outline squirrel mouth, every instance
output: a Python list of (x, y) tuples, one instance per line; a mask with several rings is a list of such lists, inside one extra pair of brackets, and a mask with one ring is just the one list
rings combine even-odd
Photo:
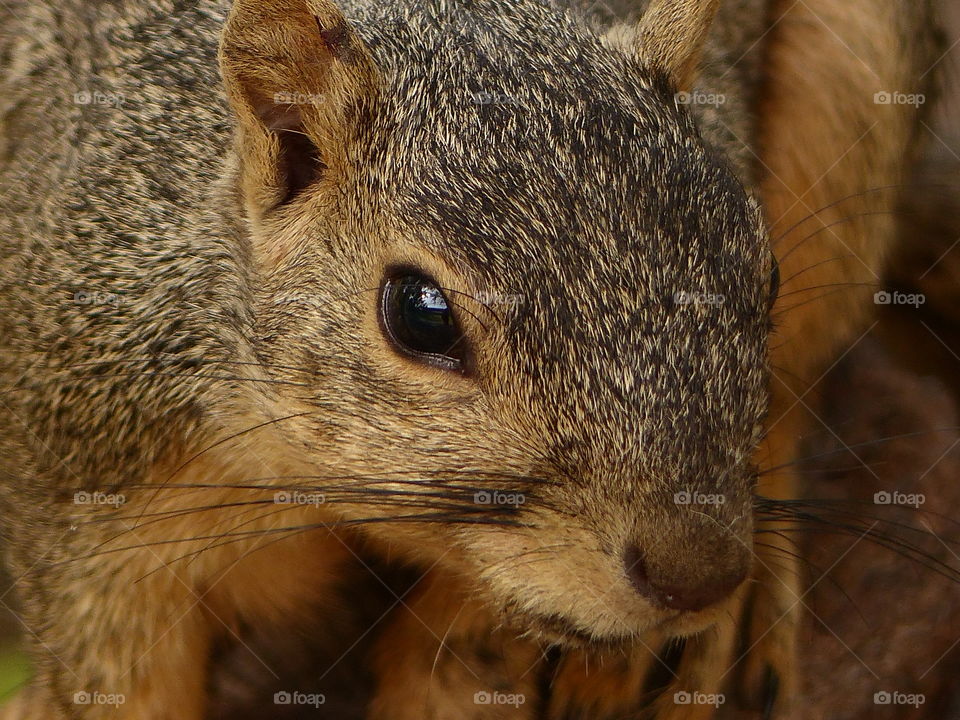
[(531, 632), (550, 643), (565, 646), (582, 646), (595, 643), (597, 639), (592, 634), (581, 629), (559, 616), (534, 616), (526, 618), (526, 624)]
[[(578, 626), (560, 615), (544, 615), (524, 612), (513, 616), (511, 624), (523, 630), (527, 634), (550, 644), (565, 647), (596, 647), (601, 646), (616, 647), (633, 642), (644, 633), (625, 628), (623, 634), (613, 635), (595, 633)], [(714, 624), (718, 620), (717, 612), (709, 610), (702, 612), (675, 611), (652, 625), (650, 630), (657, 630), (670, 636), (683, 637), (699, 633)]]
[(551, 645), (570, 648), (590, 646), (595, 648), (599, 645), (617, 646), (630, 640), (635, 634), (629, 632), (616, 636), (601, 635), (582, 628), (559, 615), (544, 615), (524, 612), (513, 617), (511, 624), (523, 630), (526, 635), (532, 636)]

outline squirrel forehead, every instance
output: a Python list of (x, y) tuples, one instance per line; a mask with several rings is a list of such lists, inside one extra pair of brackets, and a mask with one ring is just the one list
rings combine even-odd
[(450, 9), (443, 0), (429, 0), (422, 6), (407, 8), (406, 15), (361, 16), (354, 24), (384, 77), (384, 108), (396, 131), (414, 133), (428, 129), (447, 134), (452, 143), (498, 142), (515, 135), (542, 137), (575, 128), (595, 134), (609, 124), (608, 135), (627, 131), (637, 134), (665, 133), (681, 123), (689, 133), (689, 123), (676, 109), (676, 103), (663, 75), (651, 75), (634, 57), (604, 45), (600, 37), (565, 14), (528, 0), (517, 1), (513, 14), (505, 13), (503, 4), (473, 3), (471, 12)]
[[(679, 107), (665, 79), (647, 75), (639, 64), (620, 51), (606, 47), (587, 27), (539, 3), (522, 2), (510, 13), (488, 2), (471, 3), (471, 12), (456, 9), (441, 0), (432, 0), (400, 17), (383, 8), (364, 7), (353, 21), (381, 70), (385, 84), (362, 137), (368, 145), (368, 182), (379, 185), (378, 196), (392, 199), (384, 206), (414, 228), (427, 222), (433, 235), (484, 267), (502, 257), (505, 270), (516, 266), (517, 254), (534, 253), (526, 262), (570, 260), (588, 251), (625, 259), (649, 251), (667, 262), (671, 248), (682, 247), (675, 261), (684, 265), (690, 252), (719, 257), (729, 266), (763, 264), (765, 250), (760, 216), (727, 166), (704, 147), (688, 114)], [(669, 244), (664, 256), (657, 243)]]
[[(450, 152), (465, 155), (505, 156), (526, 149), (541, 154), (588, 156), (600, 160), (603, 155), (615, 154), (617, 163), (628, 163), (637, 148), (624, 147), (625, 140), (638, 137), (657, 150), (676, 144), (695, 131), (688, 117), (677, 109), (676, 101), (663, 76), (651, 76), (632, 56), (605, 46), (589, 28), (542, 3), (523, 0), (509, 6), (483, 1), (471, 3), (469, 12), (440, 0), (428, 0), (424, 5), (406, 9), (406, 15), (392, 15), (385, 9), (366, 6), (354, 22), (381, 73), (384, 82), (379, 117), (388, 127), (377, 127), (376, 137), (392, 137), (414, 164), (448, 156)], [(568, 175), (586, 174), (590, 170), (569, 166)], [(571, 158), (552, 157), (557, 169)]]

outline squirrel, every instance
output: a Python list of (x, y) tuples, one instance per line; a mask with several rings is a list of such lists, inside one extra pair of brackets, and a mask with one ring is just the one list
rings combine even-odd
[[(873, 287), (895, 235), (890, 214), (918, 143), (918, 109), (892, 95), (924, 93), (938, 55), (932, 4), (891, 0), (660, 0), (624, 4), (627, 20), (606, 27), (581, 4), (529, 0), (250, 0), (147, 3), (11, 0), (0, 5), (0, 419), (0, 513), (36, 667), (35, 678), (0, 715), (20, 719), (200, 720), (208, 715), (212, 648), (250, 626), (282, 633), (334, 602), (333, 586), (359, 561), (358, 548), (407, 559), (428, 572), (377, 640), (370, 718), (618, 717), (637, 712), (659, 643), (688, 638), (670, 685), (652, 701), (658, 719), (711, 717), (714, 705), (677, 702), (677, 693), (721, 693), (743, 632), (747, 640), (737, 679), (745, 705), (785, 718), (793, 709), (800, 574), (772, 552), (779, 520), (754, 515), (755, 496), (788, 500), (801, 491), (791, 465), (805, 427), (798, 413), (810, 385), (868, 327)], [(543, 644), (565, 648), (547, 693), (535, 683)], [(483, 701), (506, 688), (513, 704)], [(757, 528), (775, 531), (754, 547)]]

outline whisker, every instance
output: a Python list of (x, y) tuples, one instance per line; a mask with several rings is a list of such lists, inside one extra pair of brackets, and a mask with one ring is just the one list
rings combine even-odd
[(880, 186), (860, 191), (843, 197), (813, 211), (808, 215), (793, 224), (780, 233), (771, 243), (775, 245), (796, 229), (825, 211), (833, 208), (844, 202), (864, 196), (872, 193), (905, 188), (914, 186), (911, 184), (892, 184), (885, 186)]
[(442, 290), (457, 295), (463, 296), (472, 300), (478, 304), (494, 317), (498, 322), (503, 323), (503, 318), (495, 311), (491, 308), (489, 304), (470, 294), (457, 290), (451, 288), (441, 287)]
[[(796, 560), (811, 570), (816, 577), (825, 579), (847, 600), (864, 622), (866, 624), (867, 620), (854, 600), (836, 579), (821, 567), (799, 552), (791, 552), (780, 546), (769, 543), (764, 543), (754, 540), (754, 545), (779, 553)], [(795, 545), (792, 539), (775, 531), (768, 532), (780, 537)], [(792, 566), (779, 568), (790, 572), (794, 571)]]
[(40, 390), (52, 386), (62, 386), (72, 381), (126, 378), (181, 378), (230, 382), (301, 387), (311, 387), (310, 383), (305, 383), (279, 379), (246, 377), (242, 376), (200, 374), (185, 372), (178, 372), (137, 371), (132, 372), (82, 375), (70, 374), (36, 383), (11, 386), (0, 392), (0, 396), (16, 392), (33, 391)]
[(779, 298), (789, 297), (801, 293), (828, 288), (843, 287), (862, 287), (879, 288), (880, 284), (873, 282), (838, 282), (836, 283), (830, 283), (819, 285), (806, 287), (786, 293), (781, 294)]
[(50, 565), (62, 565), (107, 555), (159, 546), (195, 542), (213, 539), (232, 538), (242, 540), (254, 537), (294, 531), (304, 532), (315, 529), (326, 529), (331, 530), (376, 524), (405, 523), (472, 524), (522, 528), (531, 526), (527, 523), (492, 517), (483, 518), (464, 516), (453, 516), (443, 513), (423, 513), (419, 514), (335, 520), (330, 522), (309, 523), (304, 525), (262, 529), (214, 535), (202, 535), (184, 538), (167, 539), (141, 543), (117, 548), (111, 548), (60, 561), (55, 561)]
[(832, 257), (813, 264), (798, 271), (781, 282), (781, 288), (785, 288), (792, 282), (805, 273), (829, 263), (838, 261), (853, 257), (857, 257), (852, 253), (848, 253), (848, 254)]
[(898, 216), (897, 211), (870, 211), (866, 212), (853, 214), (824, 225), (815, 231), (809, 234), (800, 240), (778, 259), (781, 263), (785, 262), (792, 254), (808, 241), (822, 233), (835, 227), (859, 219), (883, 215)]
[[(777, 501), (764, 498), (757, 498), (756, 511), (759, 518), (769, 521), (775, 520), (791, 524), (778, 528), (778, 532), (805, 532), (825, 534), (838, 534), (865, 538), (877, 545), (896, 553), (954, 582), (960, 583), (960, 571), (931, 553), (903, 538), (876, 528), (878, 523), (934, 539), (933, 534), (915, 527), (882, 518), (873, 518), (864, 514), (854, 514), (833, 508), (835, 517), (824, 517), (810, 511), (809, 504), (802, 501)], [(868, 525), (864, 522), (850, 522), (838, 519), (843, 517), (852, 518), (857, 521), (874, 519), (873, 525)], [(768, 531), (760, 527), (756, 532), (761, 534)]]
[[(860, 511), (847, 510), (844, 506), (865, 507), (869, 508), (888, 507), (907, 512), (933, 517), (960, 528), (960, 522), (953, 518), (934, 511), (910, 507), (898, 506), (879, 506), (871, 501), (864, 500), (800, 499), (802, 500), (776, 501), (781, 511), (784, 507), (822, 510), (824, 508), (839, 515), (880, 522), (919, 534), (929, 538), (931, 535), (930, 531), (905, 523)], [(960, 541), (948, 541), (948, 544), (955, 544), (960, 545)]]
[(486, 324), (473, 312), (460, 303), (455, 302), (451, 300), (450, 305), (458, 308), (469, 315), (480, 325), (484, 332), (488, 332), (488, 328)]
[(48, 365), (44, 366), (44, 369), (55, 371), (87, 367), (93, 367), (117, 365), (127, 365), (139, 363), (148, 364), (158, 364), (166, 366), (177, 366), (185, 363), (191, 366), (230, 365), (258, 367), (266, 369), (275, 369), (297, 371), (303, 371), (305, 367), (268, 363), (260, 361), (241, 361), (217, 359), (191, 358), (187, 361), (172, 354), (165, 355), (155, 355), (133, 359), (105, 359), (75, 363)]
[(153, 496), (149, 499), (144, 507), (144, 512), (148, 509), (150, 505), (156, 498), (156, 493), (188, 466), (208, 452), (228, 442), (246, 434), (271, 425), (300, 417), (304, 417), (310, 414), (309, 412), (300, 412), (266, 421), (245, 429), (213, 443), (189, 458), (174, 470), (155, 492)]
[(814, 297), (784, 308), (779, 308), (774, 315), (775, 318), (785, 314), (810, 303), (822, 300), (841, 291), (841, 289), (839, 288), (826, 292)]
[[(275, 506), (286, 509), (303, 508), (305, 504), (279, 502), (274, 499), (263, 499), (228, 503), (219, 503), (182, 508), (135, 516), (113, 516), (89, 519), (83, 522), (91, 524), (108, 524), (143, 518), (149, 519), (120, 533), (132, 532), (164, 521), (185, 517), (190, 515), (235, 509)], [(414, 507), (437, 510), (463, 510), (467, 499), (441, 495), (436, 493), (426, 493), (420, 494), (410, 493), (401, 495), (398, 499), (390, 500), (362, 495), (360, 500), (355, 497), (330, 497), (330, 493), (326, 493), (322, 505), (348, 504), (372, 507)], [(103, 542), (108, 543), (120, 535)], [(320, 492), (315, 489), (306, 492)], [(435, 502), (442, 499), (447, 502)], [(453, 500), (461, 500), (460, 504)]]
[(931, 433), (944, 432), (955, 432), (960, 431), (960, 426), (950, 426), (941, 428), (935, 428), (883, 437), (843, 447), (833, 450), (799, 457), (789, 462), (761, 470), (760, 475), (778, 471), (792, 466), (844, 452), (850, 449), (855, 449), (877, 445), (884, 442), (889, 442), (901, 439), (913, 438)]

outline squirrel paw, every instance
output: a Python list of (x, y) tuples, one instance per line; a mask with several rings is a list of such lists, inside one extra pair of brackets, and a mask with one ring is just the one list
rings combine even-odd
[[(732, 599), (723, 620), (701, 634), (686, 639), (678, 665), (668, 672), (664, 659), (655, 653), (666, 638), (646, 638), (628, 654), (566, 653), (551, 681), (548, 720), (620, 720), (627, 717), (648, 720), (710, 720), (724, 717), (728, 707), (735, 707), (735, 716), (766, 720), (791, 720), (796, 692), (797, 628), (802, 605), (792, 584), (770, 573), (761, 573), (756, 585), (746, 586)], [(673, 673), (667, 687), (651, 688), (651, 677)], [(748, 638), (745, 654), (737, 663), (737, 642), (745, 633)], [(749, 612), (743, 611), (749, 600)]]
[[(664, 653), (662, 649), (669, 639), (661, 634), (651, 634), (635, 644), (632, 649), (619, 654), (571, 651), (563, 657), (551, 683), (548, 720), (620, 720), (624, 718), (642, 718), (646, 720), (711, 720), (725, 700), (721, 692), (733, 658), (738, 632), (734, 618), (739, 617), (744, 590), (730, 600), (729, 612), (714, 626), (680, 644), (671, 642), (673, 649), (683, 649), (675, 665), (670, 660), (671, 651)], [(665, 688), (660, 678), (664, 675), (670, 678)]]
[(628, 650), (604, 653), (584, 650), (570, 650), (563, 655), (550, 682), (549, 702), (546, 716), (547, 720), (611, 720), (624, 717), (637, 710), (643, 696), (645, 680), (655, 665), (662, 662), (656, 654), (664, 638), (651, 635)]
[(803, 607), (797, 574), (780, 576), (764, 566), (758, 578), (748, 615), (744, 619), (747, 634), (745, 655), (741, 661), (739, 687), (742, 705), (758, 713), (763, 720), (783, 720), (792, 717), (798, 690), (798, 640), (799, 624)]
[(656, 720), (710, 720), (727, 701), (722, 691), (727, 683), (738, 635), (738, 626), (733, 619), (740, 616), (745, 590), (741, 589), (729, 602), (729, 615), (709, 629), (686, 640), (682, 657), (668, 688), (658, 696), (653, 705), (652, 717)]

